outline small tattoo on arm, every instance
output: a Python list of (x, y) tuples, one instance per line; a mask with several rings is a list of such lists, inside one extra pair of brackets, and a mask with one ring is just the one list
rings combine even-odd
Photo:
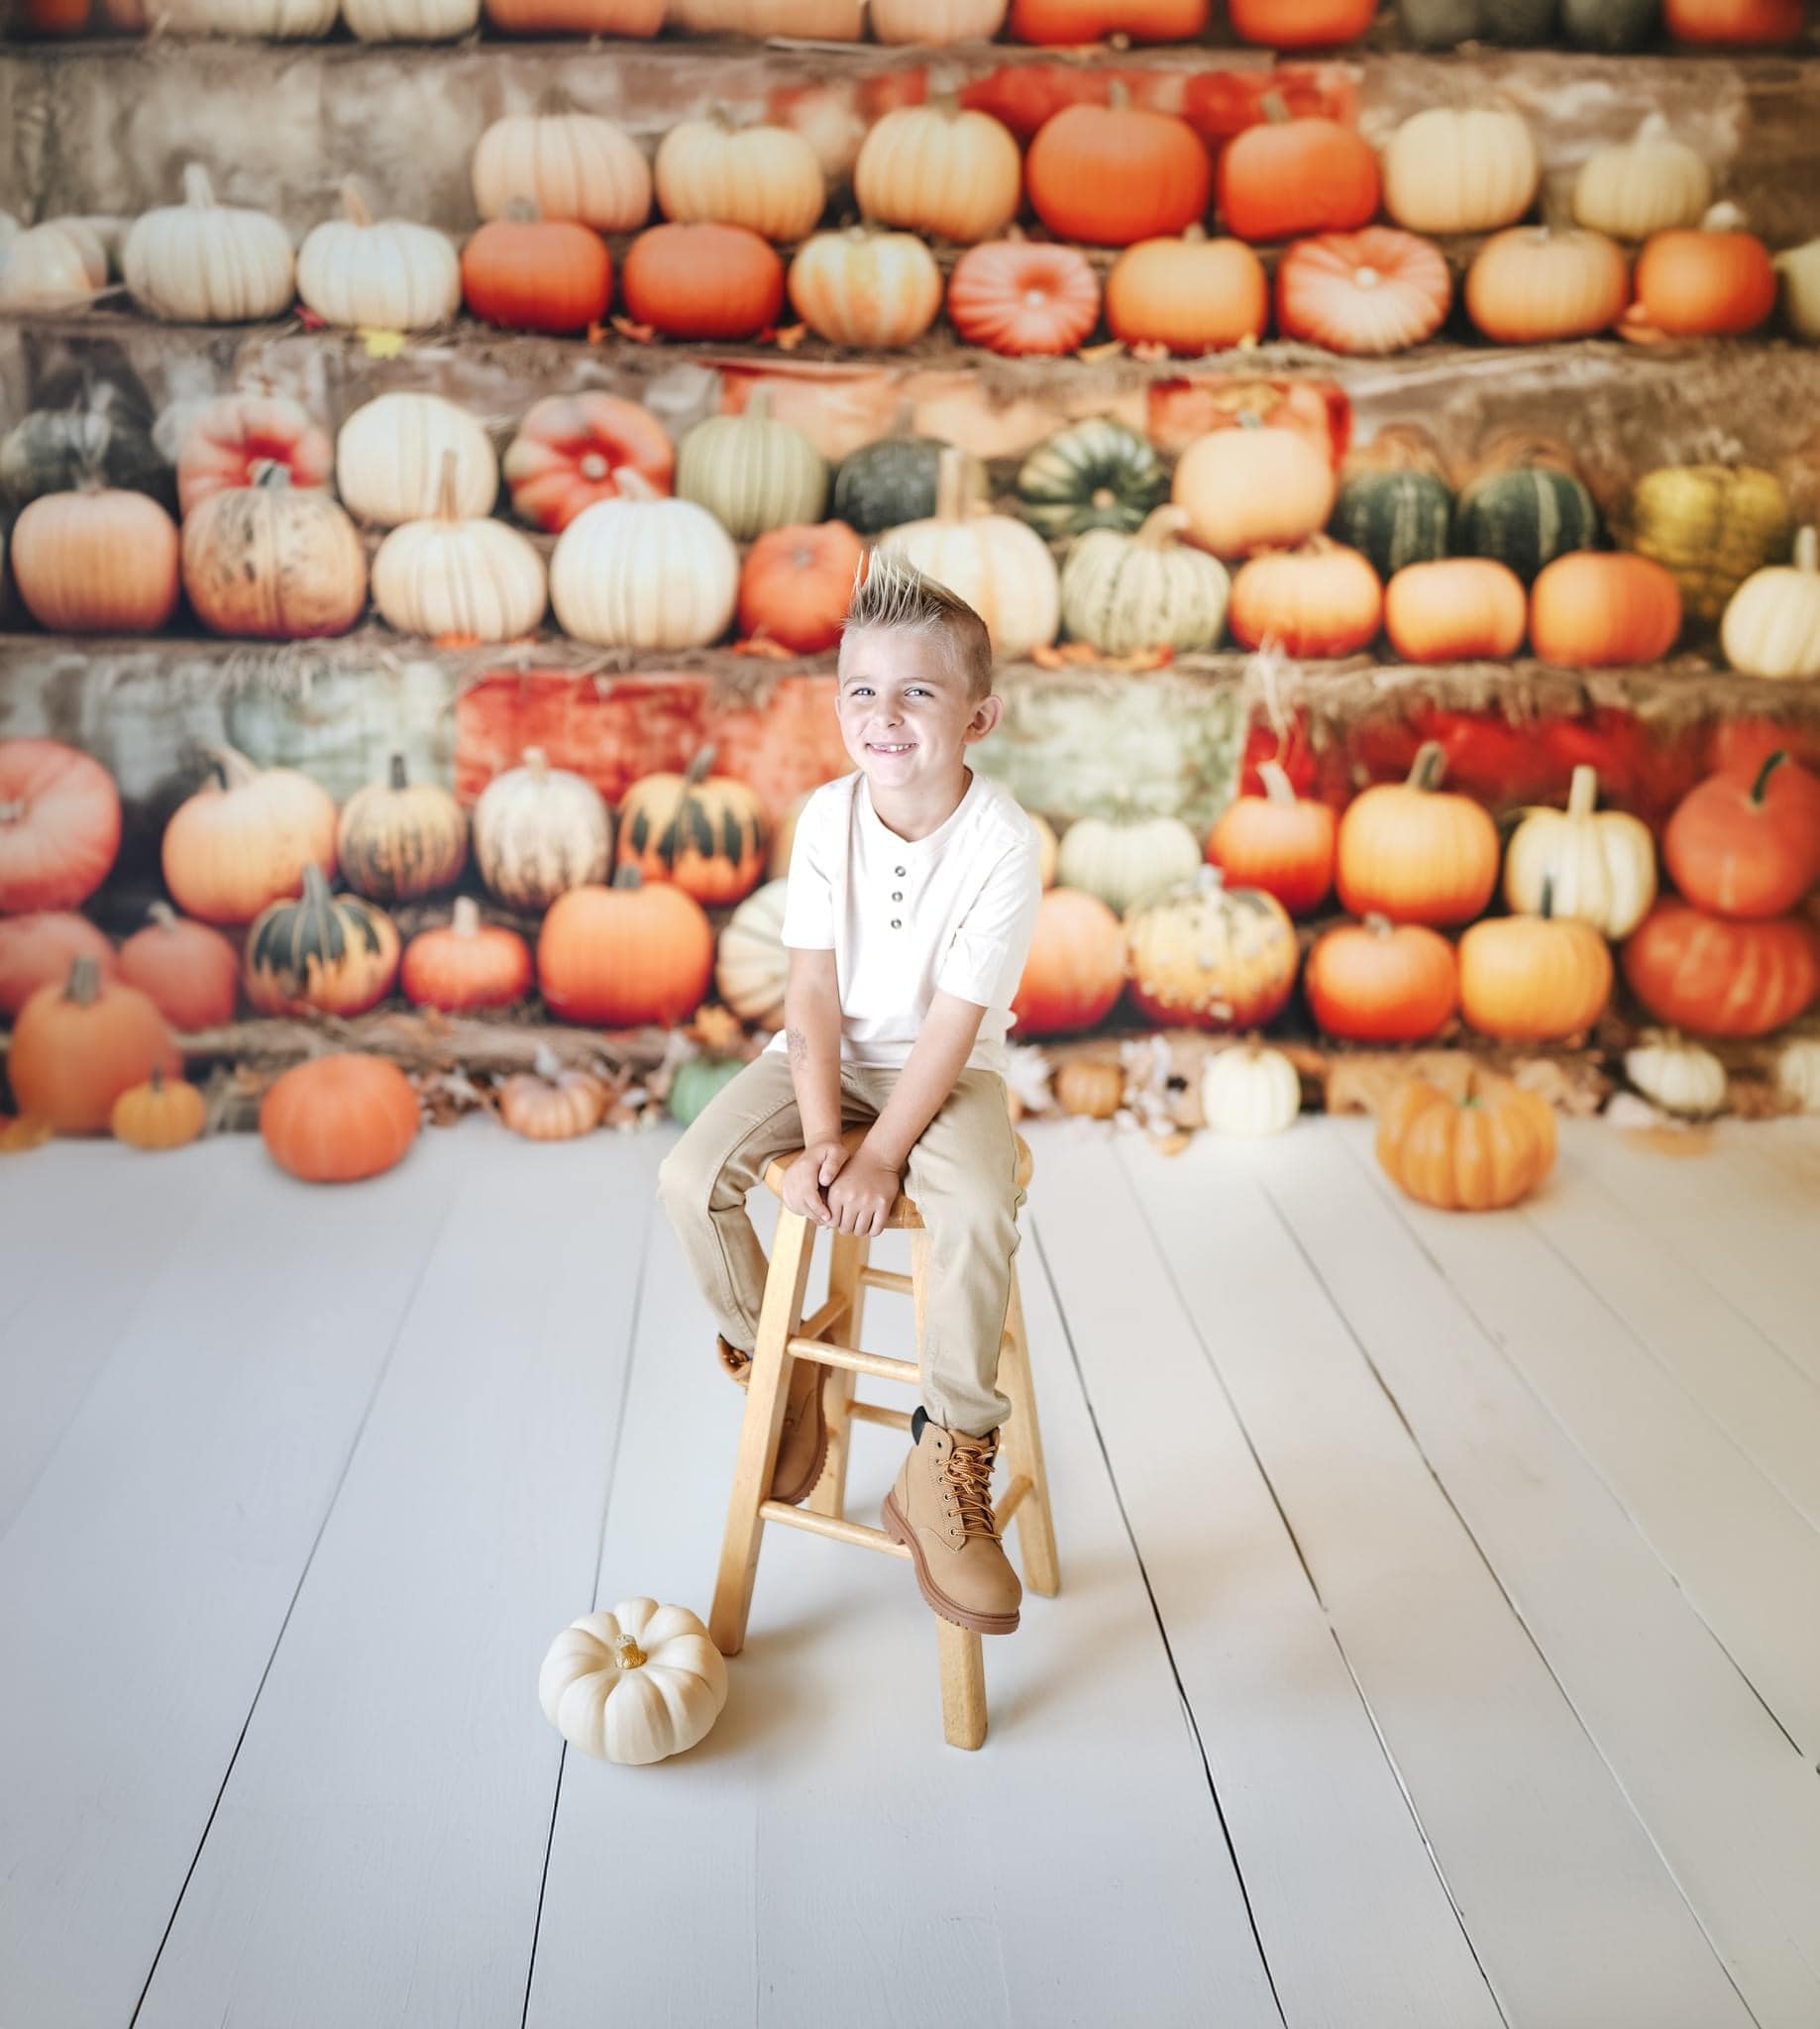
[(787, 1029), (787, 1054), (793, 1066), (805, 1062), (808, 1054), (808, 1041), (803, 1029), (793, 1026)]

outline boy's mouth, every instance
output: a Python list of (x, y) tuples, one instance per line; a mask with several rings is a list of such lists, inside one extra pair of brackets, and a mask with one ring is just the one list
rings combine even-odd
[(869, 741), (867, 745), (868, 751), (888, 756), (902, 755), (911, 750), (914, 744), (910, 742), (888, 743)]

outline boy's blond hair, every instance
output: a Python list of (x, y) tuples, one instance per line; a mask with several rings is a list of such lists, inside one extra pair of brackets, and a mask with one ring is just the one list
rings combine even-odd
[(952, 669), (965, 682), (968, 703), (976, 705), (992, 693), (992, 654), (989, 633), (978, 612), (945, 586), (897, 556), (875, 552), (856, 581), (842, 633), (868, 629), (912, 631), (935, 635), (942, 643)]

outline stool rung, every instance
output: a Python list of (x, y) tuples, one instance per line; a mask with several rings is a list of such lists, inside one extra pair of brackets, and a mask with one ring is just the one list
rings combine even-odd
[(860, 1269), (858, 1279), (863, 1285), (904, 1295), (913, 1295), (913, 1282), (909, 1274), (868, 1265)]
[(853, 1420), (871, 1423), (908, 1433), (912, 1422), (911, 1413), (858, 1399), (854, 1399), (848, 1406), (848, 1414)]
[(837, 1292), (829, 1297), (816, 1312), (803, 1322), (802, 1336), (806, 1339), (820, 1339), (849, 1311), (852, 1297), (847, 1292)]
[(920, 1370), (915, 1362), (901, 1360), (807, 1335), (790, 1337), (785, 1350), (792, 1358), (803, 1358), (913, 1386), (919, 1386)]
[(910, 1550), (880, 1530), (773, 1500), (760, 1504), (759, 1514), (765, 1521), (778, 1523), (858, 1547), (876, 1550), (905, 1559), (910, 1558)]
[(1017, 1475), (1012, 1479), (1004, 1497), (994, 1510), (995, 1526), (1002, 1535), (1023, 1500), (1033, 1489), (1033, 1481), (1026, 1475)]

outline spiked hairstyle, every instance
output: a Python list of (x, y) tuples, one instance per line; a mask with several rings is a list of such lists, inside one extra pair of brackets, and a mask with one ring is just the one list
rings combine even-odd
[(842, 634), (869, 629), (910, 631), (929, 634), (940, 641), (952, 671), (966, 683), (969, 705), (977, 705), (992, 690), (992, 656), (988, 629), (978, 613), (947, 587), (899, 558), (876, 550), (857, 576)]

